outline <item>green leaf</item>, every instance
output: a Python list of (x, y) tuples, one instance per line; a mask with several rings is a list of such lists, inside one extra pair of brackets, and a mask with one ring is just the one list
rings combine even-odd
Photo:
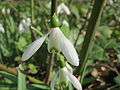
[(15, 42), (17, 47), (20, 51), (23, 51), (27, 44), (26, 40), (24, 39), (26, 38), (20, 37), (18, 42)]
[(105, 55), (104, 50), (103, 48), (95, 44), (94, 44), (92, 49), (92, 53), (91, 51), (89, 58), (102, 60), (104, 57), (103, 56)]
[(114, 79), (114, 80), (120, 87), (120, 74), (118, 77), (117, 75)]
[(71, 83), (69, 83), (68, 86), (68, 90), (73, 90), (73, 87)]
[(16, 76), (3, 71), (0, 71), (0, 75), (4, 76), (5, 77), (15, 83), (17, 83), (17, 77)]
[(18, 90), (26, 90), (26, 75), (24, 74), (24, 70), (22, 66), (23, 65), (19, 65), (18, 76)]
[(106, 26), (102, 26), (98, 27), (98, 29), (102, 35), (106, 38), (107, 38), (111, 37), (112, 31), (110, 27)]
[(69, 27), (64, 24), (60, 27), (60, 28), (66, 37), (69, 37), (70, 31), (69, 32)]
[(30, 64), (28, 65), (32, 73), (32, 74), (36, 74), (38, 72), (35, 66), (33, 65), (35, 64)]
[(90, 84), (90, 83), (95, 81), (97, 79), (94, 77), (88, 77), (90, 78), (85, 78), (83, 82), (83, 86), (84, 85)]
[(71, 12), (79, 19), (80, 16), (79, 15), (78, 8), (74, 5), (72, 5)]
[(38, 88), (39, 89), (46, 90), (50, 90), (50, 87), (48, 85), (44, 84), (30, 84), (28, 87), (29, 90), (36, 90)]

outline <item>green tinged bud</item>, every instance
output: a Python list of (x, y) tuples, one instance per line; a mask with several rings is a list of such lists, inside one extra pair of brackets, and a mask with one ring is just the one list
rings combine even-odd
[(58, 61), (58, 66), (59, 64), (60, 68), (64, 68), (66, 65), (65, 60), (64, 62), (64, 58), (61, 54), (60, 57)]
[(56, 16), (55, 12), (51, 19), (51, 27), (59, 27), (60, 25), (60, 24), (57, 14)]
[(50, 52), (57, 53), (60, 51), (54, 47), (50, 49)]

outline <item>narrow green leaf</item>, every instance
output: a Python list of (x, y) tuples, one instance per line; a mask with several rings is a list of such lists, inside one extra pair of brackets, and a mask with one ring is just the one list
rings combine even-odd
[(18, 90), (26, 90), (26, 75), (24, 74), (24, 70), (22, 66), (23, 65), (19, 65), (18, 76)]
[(117, 75), (114, 79), (114, 80), (120, 87), (120, 74), (118, 77)]
[(15, 83), (17, 83), (17, 77), (16, 76), (3, 71), (0, 71), (0, 75), (1, 75), (14, 82)]

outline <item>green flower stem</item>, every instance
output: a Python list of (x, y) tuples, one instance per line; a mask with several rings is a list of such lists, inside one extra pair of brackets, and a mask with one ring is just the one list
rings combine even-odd
[(35, 13), (34, 8), (34, 0), (31, 0), (31, 19), (32, 25), (34, 22), (34, 17), (35, 19), (34, 11)]
[[(55, 53), (51, 53), (50, 56), (48, 64), (48, 67), (46, 73), (46, 78), (45, 82), (48, 83), (49, 83), (50, 78), (49, 80), (50, 74), (51, 73), (54, 63), (54, 59)], [(51, 0), (52, 5), (51, 6), (51, 18), (52, 20), (52, 16), (54, 15), (55, 12), (56, 14), (57, 6), (57, 0)]]
[[(30, 2), (31, 6), (31, 26), (34, 26), (35, 22), (35, 0), (31, 0)], [(36, 36), (35, 32), (32, 31), (32, 27), (31, 30), (31, 38), (33, 42), (36, 38)]]
[(97, 26), (100, 20), (101, 15), (103, 10), (103, 8), (105, 5), (107, 1), (108, 0), (96, 0), (94, 1), (94, 5), (92, 11), (92, 12), (88, 25), (86, 34), (84, 40), (80, 55), (80, 63), (78, 67), (76, 69), (75, 73), (76, 75), (80, 75), (80, 81), (82, 84), (84, 77), (85, 71), (87, 66), (86, 66), (88, 54), (89, 54), (92, 47), (95, 35), (96, 29)]
[(51, 4), (52, 2), (51, 7), (51, 18), (54, 14), (55, 12), (56, 14), (57, 8), (57, 0), (51, 0)]

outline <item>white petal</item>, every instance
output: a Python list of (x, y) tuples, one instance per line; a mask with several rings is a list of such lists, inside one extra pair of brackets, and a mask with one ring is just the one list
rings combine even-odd
[(32, 19), (28, 18), (27, 17), (26, 22), (28, 25), (29, 27), (31, 23), (31, 20)]
[(62, 6), (63, 11), (64, 10), (67, 15), (70, 15), (70, 11), (68, 7), (63, 3), (61, 4)]
[(51, 8), (51, 0), (50, 2), (46, 4), (47, 9), (48, 8)]
[(69, 26), (69, 25), (67, 21), (65, 20), (63, 20), (63, 24), (67, 26), (68, 28)]
[(4, 33), (5, 32), (4, 28), (2, 24), (0, 24), (0, 32)]
[(66, 62), (66, 67), (68, 71), (72, 74), (73, 72), (73, 70), (71, 66)]
[(57, 14), (62, 13), (63, 13), (61, 3), (57, 8)]
[(21, 34), (24, 30), (24, 28), (22, 23), (20, 23), (18, 27), (19, 33)]
[(23, 21), (21, 22), (25, 30), (30, 30), (29, 26), (30, 26), (25, 20), (21, 20)]
[(50, 53), (51, 49), (55, 48), (53, 49), (55, 49), (59, 51), (60, 51), (60, 46), (61, 36), (63, 35), (60, 29), (58, 28), (60, 27), (55, 27), (57, 28), (51, 28), (51, 31), (48, 43), (48, 50)]
[(76, 89), (81, 90), (82, 90), (82, 87), (80, 83), (76, 77), (67, 71), (66, 70), (67, 77), (68, 75), (69, 80), (73, 85)]
[(78, 66), (79, 64), (79, 59), (76, 51), (72, 43), (64, 36), (62, 37), (61, 38), (61, 46), (60, 44), (61, 50), (62, 52), (68, 61), (70, 63), (75, 66)]
[(57, 72), (53, 79), (52, 79), (50, 84), (51, 90), (54, 90), (54, 87), (57, 80), (58, 74), (58, 72)]
[(2, 14), (6, 14), (6, 9), (4, 8), (2, 8)]
[(66, 74), (66, 69), (65, 71), (66, 68), (67, 67), (63, 68), (60, 68), (59, 73), (59, 78), (60, 82), (65, 82), (67, 86), (68, 82), (68, 78)]
[(34, 43), (30, 44), (23, 54), (22, 57), (23, 62), (24, 61), (29, 59), (41, 46), (43, 43), (45, 39), (48, 35), (50, 32), (49, 33), (42, 37), (41, 37), (33, 42)]

